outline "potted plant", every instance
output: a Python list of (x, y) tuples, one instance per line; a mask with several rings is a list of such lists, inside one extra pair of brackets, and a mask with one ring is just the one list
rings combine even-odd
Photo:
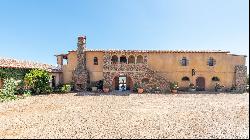
[(96, 92), (97, 91), (97, 87), (96, 82), (91, 82), (90, 84), (91, 90), (92, 92)]
[(133, 86), (133, 90), (131, 91), (136, 92), (138, 92), (138, 90), (137, 90), (139, 86), (138, 87), (138, 83), (135, 83)]
[(216, 83), (215, 87), (215, 91), (218, 92), (222, 92), (222, 88), (225, 86), (223, 85), (218, 84), (220, 83)]
[(103, 86), (103, 89), (104, 93), (108, 93), (109, 91), (109, 87), (108, 83), (105, 82)]
[(192, 83), (190, 83), (189, 86), (189, 90), (190, 92), (194, 92), (196, 89), (195, 85)]
[(143, 86), (143, 82), (142, 84), (138, 84), (137, 92), (140, 94), (144, 92)]
[(177, 93), (178, 91), (178, 87), (179, 89), (178, 84), (177, 82), (171, 82), (170, 85), (170, 89), (172, 93)]

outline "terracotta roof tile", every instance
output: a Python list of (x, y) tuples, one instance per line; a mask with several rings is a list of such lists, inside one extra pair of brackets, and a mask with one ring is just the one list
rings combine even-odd
[(52, 65), (44, 64), (36, 62), (28, 61), (24, 60), (20, 60), (5, 58), (0, 58), (0, 68), (15, 68), (32, 69), (41, 69), (51, 72), (60, 72), (61, 70), (61, 69)]
[(88, 49), (85, 51), (96, 52), (94, 51), (109, 52), (145, 52), (152, 53), (150, 52), (157, 53), (230, 53), (229, 51), (215, 50), (127, 50), (111, 49), (106, 50), (98, 49)]
[[(113, 49), (88, 49), (85, 51), (90, 52), (129, 52), (146, 53), (230, 53), (230, 51), (214, 50), (129, 50)], [(67, 55), (69, 54), (60, 54), (58, 55), (54, 55), (56, 56), (63, 55), (61, 56)], [(69, 50), (71, 51), (67, 51), (70, 52), (76, 52), (76, 50)]]

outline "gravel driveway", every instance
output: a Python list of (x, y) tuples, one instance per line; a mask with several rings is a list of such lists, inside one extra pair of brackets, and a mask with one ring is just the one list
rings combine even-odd
[(99, 96), (79, 96), (75, 93), (57, 94), (33, 96), (25, 99), (10, 102), (0, 103), (0, 138), (249, 138), (249, 93), (239, 94), (178, 94), (174, 95), (168, 94), (132, 94), (128, 96), (103, 95)]

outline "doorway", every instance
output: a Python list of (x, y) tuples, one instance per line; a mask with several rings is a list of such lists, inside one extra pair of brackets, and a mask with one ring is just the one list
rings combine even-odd
[(196, 79), (196, 84), (198, 92), (199, 91), (205, 91), (205, 78), (203, 77), (199, 77)]
[(114, 89), (117, 90), (122, 91), (131, 90), (132, 80), (131, 78), (125, 75), (118, 75), (120, 76), (116, 76), (113, 80), (112, 84)]

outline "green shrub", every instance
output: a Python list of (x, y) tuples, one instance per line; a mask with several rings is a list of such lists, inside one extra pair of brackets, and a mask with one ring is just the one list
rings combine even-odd
[(133, 87), (133, 92), (138, 92), (137, 88), (138, 89), (139, 88), (139, 84), (137, 83), (135, 83)]
[(32, 95), (32, 91), (27, 89), (25, 91), (24, 89), (23, 95), (26, 96), (31, 96)]
[(66, 93), (64, 92), (70, 92), (72, 87), (70, 86), (72, 85), (66, 84), (62, 86), (60, 92)]
[(12, 78), (8, 79), (7, 78), (4, 82), (3, 88), (0, 93), (0, 95), (1, 101), (8, 100), (14, 100), (18, 97), (14, 94), (17, 92), (17, 85), (18, 85), (16, 81)]
[(51, 87), (49, 85), (49, 81), (51, 78), (51, 77), (47, 71), (43, 70), (33, 69), (35, 70), (31, 70), (30, 72), (26, 74), (24, 80), (25, 78), (25, 82), (26, 80), (29, 87), (30, 86), (33, 93), (38, 94), (42, 93), (46, 93), (51, 92)]

